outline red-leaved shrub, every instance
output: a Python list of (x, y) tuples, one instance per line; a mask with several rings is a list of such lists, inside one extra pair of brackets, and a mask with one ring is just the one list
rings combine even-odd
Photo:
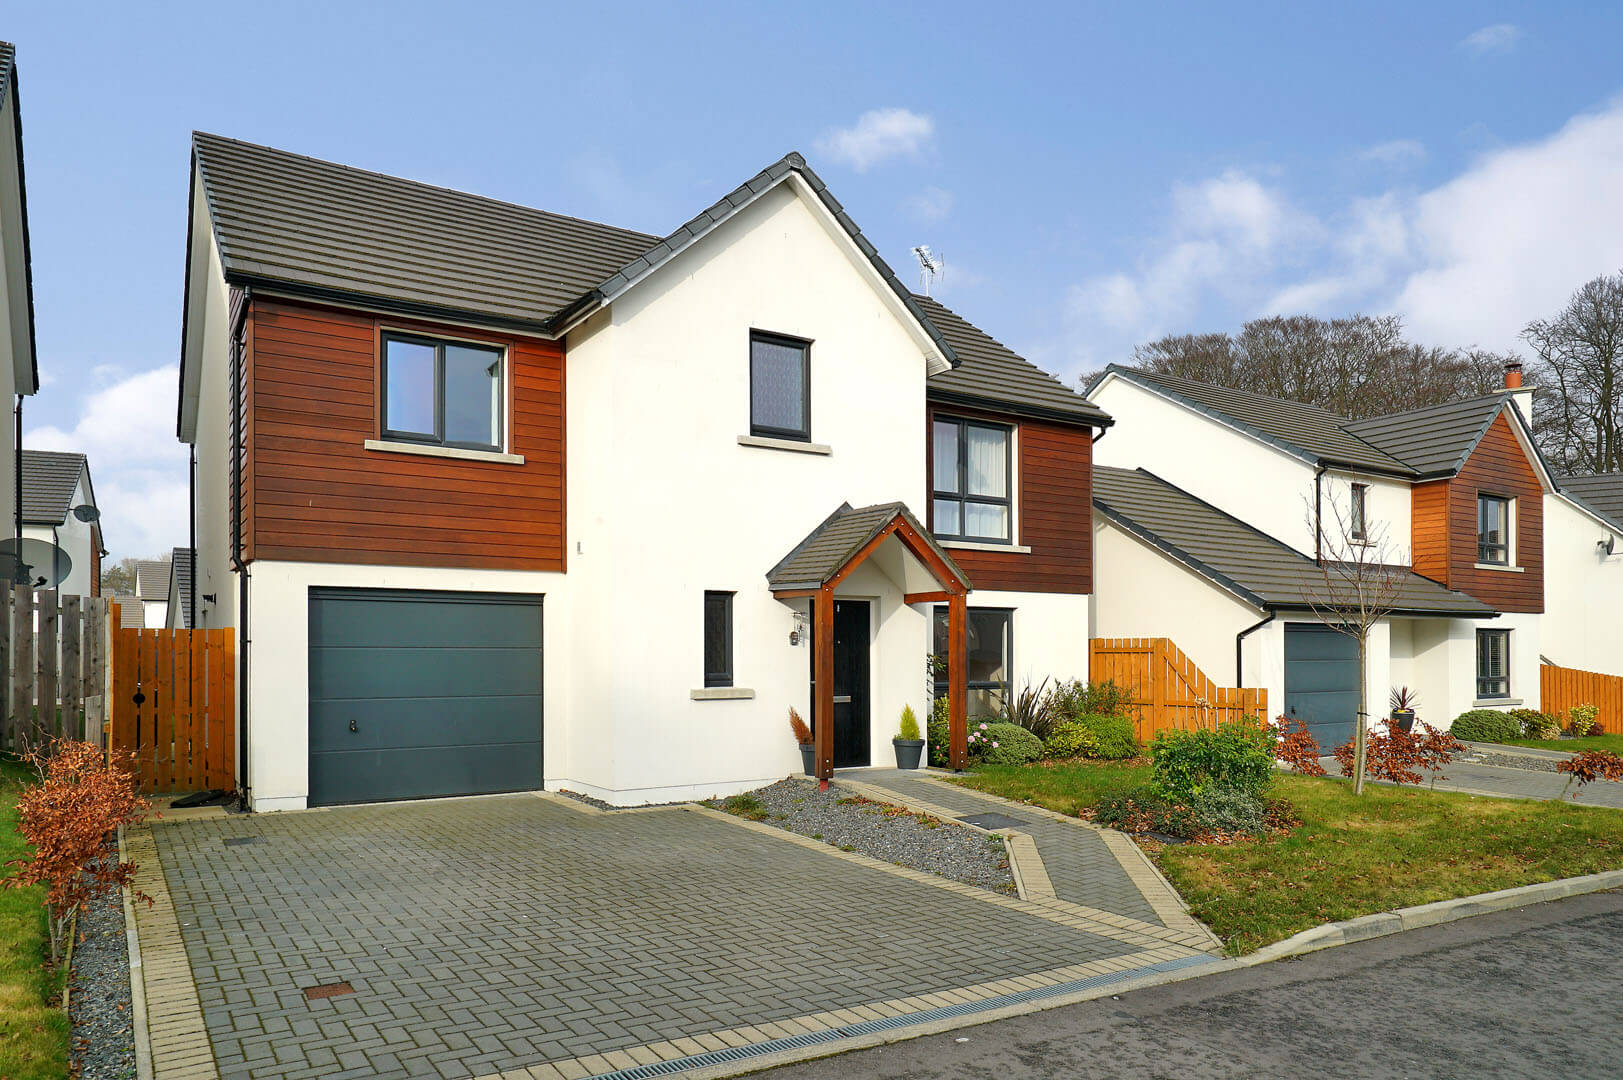
[[(82, 905), (130, 884), (136, 864), (118, 862), (115, 831), (119, 826), (141, 821), (151, 805), (137, 794), (129, 761), (109, 761), (101, 749), (87, 742), (61, 740), (29, 758), (41, 772), (42, 780), (24, 790), (17, 802), (18, 830), (33, 848), (28, 857), (11, 861), (18, 873), (4, 882), (8, 888), (46, 884), (52, 963), (60, 962), (70, 918)], [(151, 899), (137, 892), (137, 899), (151, 903)]]
[[(1465, 749), (1465, 745), (1450, 733), (1438, 731), (1423, 723), (1417, 722), (1412, 731), (1406, 732), (1391, 725), (1367, 732), (1365, 754), (1366, 776), (1396, 783), (1420, 784), (1424, 778), (1420, 770), (1432, 773), (1434, 779), (1447, 779), (1439, 770)], [(1353, 775), (1354, 742), (1350, 740), (1335, 749), (1334, 754), (1345, 778)]]
[(1306, 726), (1299, 719), (1277, 716), (1274, 726), (1278, 739), (1276, 758), (1298, 773), (1310, 776), (1326, 776), (1326, 771), (1319, 760), (1323, 755), (1323, 751)]
[[(1580, 792), (1584, 784), (1597, 780), (1623, 781), (1623, 757), (1607, 751), (1588, 751), (1574, 755), (1571, 759), (1556, 764), (1557, 771), (1569, 775), (1568, 788), (1574, 782), (1578, 783)], [(1575, 791), (1571, 795), (1575, 800), (1579, 792)]]

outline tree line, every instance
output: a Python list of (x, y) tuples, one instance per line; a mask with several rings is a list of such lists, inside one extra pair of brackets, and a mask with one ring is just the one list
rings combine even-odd
[[(1420, 408), (1493, 392), (1502, 387), (1505, 364), (1524, 360), (1519, 353), (1422, 345), (1408, 340), (1398, 315), (1341, 317), (1275, 316), (1247, 321), (1239, 331), (1170, 335), (1135, 347), (1130, 366), (1149, 372), (1188, 378), (1316, 405), (1352, 419)], [(1520, 335), (1531, 353), (1524, 384), (1535, 388), (1534, 439), (1555, 471), (1564, 474), (1623, 471), (1623, 273), (1596, 277), (1579, 288), (1555, 316), (1530, 322)]]

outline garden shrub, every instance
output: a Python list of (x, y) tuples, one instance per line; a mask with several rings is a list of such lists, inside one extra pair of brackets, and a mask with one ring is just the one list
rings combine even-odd
[(1132, 719), (1128, 716), (1086, 713), (1077, 717), (1077, 723), (1081, 724), (1091, 735), (1097, 748), (1093, 756), (1107, 760), (1122, 760), (1136, 757), (1140, 751)]
[(1017, 692), (1007, 688), (1003, 697), (997, 721), (1018, 726), (1031, 733), (1040, 741), (1047, 740), (1056, 722), (1062, 718), (1056, 711), (1054, 698), (1046, 678), (1035, 686), (1028, 684)]
[(920, 739), (920, 731), (915, 712), (910, 704), (903, 708), (900, 719), (898, 738), (909, 741)]
[(1557, 718), (1534, 709), (1521, 708), (1511, 710), (1507, 715), (1515, 719), (1521, 726), (1521, 737), (1529, 739), (1552, 739), (1558, 737), (1561, 732), (1561, 724)]
[[(1453, 732), (1440, 732), (1421, 722), (1407, 732), (1394, 725), (1386, 725), (1384, 730), (1378, 728), (1367, 733), (1365, 752), (1365, 770), (1368, 777), (1400, 783), (1420, 784), (1423, 780), (1422, 769), (1432, 774), (1432, 780), (1447, 779), (1439, 770), (1467, 748)], [(1353, 777), (1355, 750), (1350, 739), (1333, 751), (1344, 777)]]
[(1262, 835), (1274, 827), (1294, 820), (1294, 811), (1285, 803), (1269, 803), (1257, 795), (1225, 784), (1207, 786), (1198, 796), (1184, 800), (1168, 800), (1152, 787), (1141, 787), (1106, 797), (1094, 808), (1094, 823), (1133, 832), (1155, 832), (1192, 840), (1207, 840), (1236, 835)]
[(1052, 692), (1054, 707), (1060, 718), (1075, 720), (1085, 715), (1126, 716), (1131, 704), (1130, 697), (1126, 690), (1109, 680), (1088, 683), (1073, 679), (1056, 684)]
[(1592, 704), (1584, 703), (1569, 708), (1567, 730), (1572, 734), (1578, 736), (1596, 736), (1604, 733), (1604, 729), (1598, 721), (1598, 707)]
[(1055, 759), (1067, 759), (1079, 757), (1090, 757), (1098, 755), (1098, 743), (1091, 731), (1085, 725), (1073, 720), (1056, 725), (1044, 746), (1046, 756)]
[(1210, 787), (1224, 786), (1258, 796), (1272, 780), (1276, 742), (1273, 730), (1249, 718), (1221, 723), (1216, 730), (1176, 731), (1162, 732), (1150, 747), (1153, 786), (1164, 797), (1175, 802), (1188, 802)]
[(1479, 742), (1503, 742), (1521, 737), (1522, 725), (1508, 713), (1489, 709), (1474, 709), (1465, 712), (1455, 719), (1450, 732), (1458, 739)]
[(1274, 728), (1278, 743), (1275, 753), (1278, 760), (1297, 773), (1310, 776), (1325, 776), (1326, 772), (1319, 759), (1323, 756), (1323, 751), (1305, 724), (1297, 718), (1277, 717)]
[(950, 729), (948, 711), (948, 701), (945, 696), (935, 697), (932, 703), (931, 713), (927, 725), (927, 747), (928, 761), (931, 766), (939, 768), (950, 768)]
[(970, 730), (968, 737), (970, 754), (985, 764), (1006, 765), (1020, 765), (1039, 760), (1043, 753), (1043, 744), (1034, 734), (1019, 725), (1001, 722), (981, 724)]

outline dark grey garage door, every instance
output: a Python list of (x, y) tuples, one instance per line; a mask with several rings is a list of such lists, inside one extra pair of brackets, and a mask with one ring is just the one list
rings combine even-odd
[(411, 591), (311, 590), (309, 601), (309, 675), (310, 805), (318, 805), (535, 789), (542, 785), (542, 612), (540, 596)]
[(1355, 728), (1360, 692), (1356, 639), (1326, 627), (1313, 625), (1287, 625), (1285, 633), (1285, 714), (1305, 723), (1326, 754), (1351, 739)]

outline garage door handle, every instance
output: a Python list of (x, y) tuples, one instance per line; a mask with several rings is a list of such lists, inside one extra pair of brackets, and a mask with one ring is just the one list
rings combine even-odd
[(351, 718), (348, 723), (349, 731), (352, 732), (357, 732), (358, 728), (355, 719)]
[(832, 701), (837, 704), (844, 703), (850, 703), (852, 700), (852, 696), (848, 694), (846, 695), (834, 695)]

